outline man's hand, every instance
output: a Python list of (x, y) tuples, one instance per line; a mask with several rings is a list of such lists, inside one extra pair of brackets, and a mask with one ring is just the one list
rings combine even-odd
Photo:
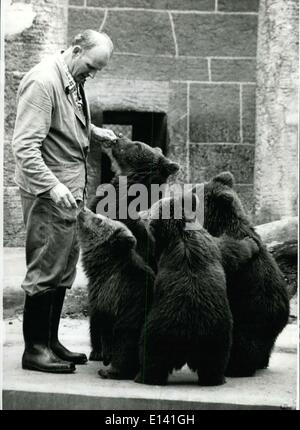
[(92, 138), (96, 143), (100, 143), (101, 144), (105, 147), (110, 147), (112, 143), (116, 141), (117, 137), (113, 131), (108, 129), (102, 128), (97, 127), (93, 125), (92, 130)]
[(72, 207), (77, 208), (77, 203), (69, 189), (63, 184), (59, 183), (50, 190), (50, 196), (54, 202), (58, 205), (62, 207), (70, 208)]

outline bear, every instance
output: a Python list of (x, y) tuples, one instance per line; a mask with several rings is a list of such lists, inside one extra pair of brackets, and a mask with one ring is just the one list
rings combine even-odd
[[(142, 142), (132, 141), (125, 137), (120, 137), (112, 145), (111, 151), (114, 163), (117, 163), (116, 173), (110, 184), (113, 186), (116, 191), (115, 211), (117, 220), (121, 220), (134, 234), (137, 240), (137, 251), (155, 271), (155, 264), (153, 255), (154, 251), (154, 242), (145, 225), (136, 212), (136, 218), (120, 216), (120, 205), (126, 206), (126, 213), (130, 203), (137, 197), (128, 195), (128, 190), (131, 186), (138, 185), (145, 185), (147, 192), (147, 198), (145, 202), (146, 206), (140, 209), (149, 209), (155, 196), (151, 192), (151, 185), (156, 184), (160, 186), (166, 183), (170, 176), (175, 174), (179, 171), (180, 166), (163, 155), (162, 150), (158, 147), (152, 147)], [(99, 212), (99, 204), (104, 196), (102, 195), (96, 195), (90, 202), (88, 206), (93, 212)], [(120, 189), (120, 177), (126, 177), (127, 183), (127, 190)]]
[[(198, 373), (198, 383), (205, 386), (220, 385), (225, 382), (224, 374), (230, 354), (232, 325), (232, 317), (226, 293), (226, 280), (220, 250), (216, 242), (191, 216), (186, 208), (178, 219), (174, 216), (176, 204), (182, 204), (181, 196), (163, 198), (153, 205), (148, 215), (149, 224), (155, 239), (158, 271), (155, 279), (153, 301), (141, 334), (140, 343), (140, 370), (134, 382), (155, 385), (163, 385), (167, 384), (169, 374), (175, 369), (179, 369), (185, 364)], [(170, 218), (164, 219), (163, 212), (166, 207), (170, 207)], [(193, 206), (198, 196), (191, 194), (184, 199), (192, 199)], [(194, 223), (192, 230), (187, 230), (187, 223)]]
[(105, 378), (122, 379), (133, 379), (137, 374), (139, 367), (138, 345), (140, 333), (145, 319), (145, 315), (150, 307), (155, 276), (151, 268), (147, 266), (140, 256), (136, 251), (136, 240), (131, 231), (122, 223), (108, 218), (99, 214), (95, 214), (87, 208), (82, 208), (78, 215), (79, 242), (81, 247), (83, 268), (88, 279), (88, 296), (90, 317), (93, 322), (90, 326), (92, 347), (95, 351), (102, 350), (104, 365), (111, 364), (107, 370), (99, 370), (99, 375)]
[[(142, 142), (132, 141), (125, 137), (119, 137), (113, 145), (112, 143), (111, 151), (114, 165), (115, 175), (110, 184), (116, 189), (115, 213), (116, 211), (115, 219), (120, 220), (131, 230), (137, 240), (136, 250), (153, 270), (156, 271), (155, 248), (154, 240), (147, 226), (137, 213), (135, 219), (120, 217), (120, 205), (126, 206), (126, 210), (135, 197), (128, 195), (127, 192), (130, 186), (140, 184), (146, 187), (148, 194), (146, 204), (147, 208), (151, 207), (151, 184), (161, 185), (165, 184), (170, 175), (174, 175), (179, 171), (180, 166), (163, 155), (162, 150), (157, 147), (154, 148)], [(88, 208), (94, 212), (102, 212), (97, 209), (105, 194), (103, 191), (102, 195), (97, 195), (89, 201)], [(101, 350), (97, 350), (93, 348), (88, 359), (98, 361), (101, 356)], [(127, 190), (120, 190), (120, 177), (126, 177), (127, 181)], [(92, 326), (89, 331), (94, 332), (94, 328)], [(93, 325), (93, 319), (91, 319), (89, 324)], [(91, 344), (95, 345), (92, 339)]]
[(233, 318), (233, 343), (226, 375), (233, 377), (246, 377), (253, 376), (257, 370), (267, 368), (269, 364), (269, 360), (277, 337), (286, 325), (289, 317), (289, 302), (285, 280), (274, 259), (265, 247), (250, 221), (234, 188), (235, 183), (234, 176), (229, 172), (222, 172), (204, 185), (204, 227), (211, 235), (219, 237), (225, 233), (232, 238), (240, 240), (246, 237), (252, 237), (257, 243), (260, 251), (241, 268), (232, 271), (227, 277), (227, 294)]

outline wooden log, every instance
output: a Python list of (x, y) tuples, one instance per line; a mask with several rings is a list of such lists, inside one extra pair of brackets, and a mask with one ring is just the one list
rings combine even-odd
[(298, 243), (298, 217), (290, 217), (269, 223), (261, 225), (255, 227), (256, 232), (260, 235), (262, 240), (272, 254), (284, 275), (287, 281), (289, 297), (293, 297), (297, 291), (297, 277)]

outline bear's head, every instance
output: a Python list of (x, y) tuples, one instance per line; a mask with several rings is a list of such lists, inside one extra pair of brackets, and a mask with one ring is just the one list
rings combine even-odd
[(238, 237), (241, 229), (249, 227), (249, 221), (242, 204), (234, 188), (235, 186), (235, 180), (233, 175), (229, 172), (222, 172), (216, 176), (210, 181), (204, 184), (204, 226), (212, 236), (219, 236), (225, 233)]
[(144, 183), (145, 185), (149, 183), (161, 184), (165, 182), (169, 176), (179, 172), (180, 166), (163, 155), (162, 150), (158, 147), (152, 147), (142, 142), (132, 141), (125, 137), (123, 137), (118, 139), (112, 147), (112, 154), (119, 166), (122, 175), (130, 177), (134, 177), (136, 182)]
[(147, 220), (157, 244), (159, 243), (163, 245), (182, 235), (186, 230), (197, 230), (201, 229), (201, 225), (198, 223), (197, 216), (197, 208), (199, 205), (199, 200), (196, 194), (190, 192), (174, 196), (161, 199), (152, 205), (150, 211), (145, 211), (140, 213), (142, 219)]
[(90, 210), (86, 208), (82, 208), (78, 215), (79, 239), (83, 253), (89, 252), (93, 250), (100, 249), (110, 252), (119, 253), (125, 253), (136, 247), (136, 239), (130, 230), (122, 223), (118, 221), (112, 220), (103, 215), (94, 213)]

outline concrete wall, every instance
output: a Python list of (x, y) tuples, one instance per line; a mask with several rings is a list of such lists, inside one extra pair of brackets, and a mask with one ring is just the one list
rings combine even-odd
[[(231, 170), (235, 176), (241, 196), (248, 209), (252, 209), (253, 178), (255, 133), (255, 83), (258, 1), (253, 0), (69, 0), (67, 27), (69, 42), (75, 34), (86, 28), (105, 31), (114, 39), (115, 53), (109, 65), (92, 81), (87, 82), (86, 86), (94, 118), (103, 110), (129, 110), (155, 112), (167, 113), (170, 140), (169, 156), (180, 163), (185, 168), (182, 180), (194, 182), (208, 179), (213, 175), (225, 169)], [(14, 232), (17, 209), (10, 197), (6, 204), (6, 245), (22, 245), (21, 235)], [(10, 149), (6, 143), (6, 185), (11, 187), (13, 166)], [(11, 96), (7, 102), (7, 127), (11, 133), (14, 107)], [(18, 80), (9, 75), (9, 87), (14, 95)], [(30, 66), (37, 61), (33, 54), (28, 56)], [(23, 47), (28, 50), (28, 43), (22, 32)]]

